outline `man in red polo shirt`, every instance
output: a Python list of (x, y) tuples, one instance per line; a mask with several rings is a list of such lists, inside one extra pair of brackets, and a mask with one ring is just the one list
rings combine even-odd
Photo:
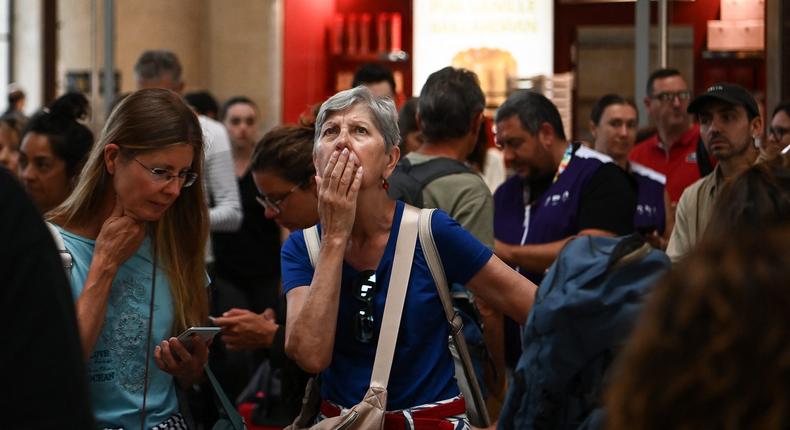
[(629, 159), (666, 175), (666, 189), (672, 208), (677, 203), (684, 189), (700, 178), (700, 171), (697, 162), (696, 150), (700, 135), (699, 126), (692, 123), (692, 116), (686, 113), (691, 94), (685, 81), (677, 69), (659, 69), (650, 75), (647, 86), (647, 96), (644, 101), (651, 119), (657, 130), (656, 134), (638, 143), (630, 154)]

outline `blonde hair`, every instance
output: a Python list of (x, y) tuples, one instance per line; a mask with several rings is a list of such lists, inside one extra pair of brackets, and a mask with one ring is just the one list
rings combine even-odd
[[(84, 225), (92, 220), (100, 210), (112, 184), (112, 176), (108, 173), (104, 159), (105, 146), (111, 143), (119, 146), (121, 157), (130, 158), (139, 153), (158, 150), (177, 144), (189, 144), (193, 149), (194, 155), (191, 170), (201, 176), (203, 169), (203, 142), (201, 128), (196, 116), (175, 92), (162, 89), (143, 89), (131, 94), (118, 104), (109, 117), (97, 143), (93, 148), (72, 194), (59, 206), (48, 213), (48, 218), (64, 227)], [(152, 236), (159, 264), (163, 266), (169, 281), (175, 310), (174, 329), (177, 333), (188, 327), (204, 323), (208, 314), (208, 301), (204, 260), (205, 245), (208, 233), (208, 214), (203, 187), (198, 183), (182, 190), (181, 194), (159, 220), (148, 224), (149, 232)]]

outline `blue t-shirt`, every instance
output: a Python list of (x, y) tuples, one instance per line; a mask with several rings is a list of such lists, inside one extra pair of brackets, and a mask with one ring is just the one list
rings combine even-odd
[[(415, 251), (388, 388), (388, 410), (399, 410), (456, 396), (459, 392), (454, 376), (454, 365), (448, 349), (449, 326), (437, 291), (418, 240)], [(343, 407), (351, 407), (361, 401), (369, 385), (376, 351), (376, 342), (366, 344), (358, 341), (354, 334), (354, 317), (363, 305), (353, 294), (352, 283), (358, 272), (344, 261), (343, 265), (336, 335), (331, 365), (322, 372), (321, 397)], [(449, 283), (466, 284), (491, 258), (492, 252), (466, 231), (443, 211), (437, 210), (432, 218), (433, 235)], [(302, 231), (294, 231), (284, 245), (281, 253), (283, 289), (286, 294), (294, 288), (310, 285), (314, 271), (310, 263)], [(374, 319), (376, 339), (380, 330), (385, 301), (404, 204), (398, 201), (396, 208), (390, 235), (383, 255), (376, 270), (377, 289), (375, 295)]]
[[(100, 335), (87, 363), (87, 368), (92, 404), (99, 428), (115, 428), (134, 429), (139, 428), (143, 395), (148, 319), (152, 282), (152, 258), (150, 238), (146, 238), (138, 251), (120, 267), (113, 281), (107, 305), (107, 311)], [(146, 405), (146, 428), (151, 428), (178, 412), (178, 406), (173, 377), (156, 367), (152, 348), (149, 366), (149, 381)], [(173, 303), (168, 280), (164, 269), (157, 267), (157, 273), (152, 336), (150, 340), (150, 349), (171, 335), (174, 319)], [(73, 260), (70, 277), (72, 291), (75, 302), (81, 293), (88, 274), (96, 242), (68, 232), (58, 227), (67, 250), (72, 254)]]

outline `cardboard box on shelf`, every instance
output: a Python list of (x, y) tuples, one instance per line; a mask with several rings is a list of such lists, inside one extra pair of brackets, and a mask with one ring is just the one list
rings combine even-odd
[(765, 13), (765, 0), (721, 0), (720, 4), (721, 8), (721, 20), (725, 21), (738, 20), (749, 20), (756, 19), (763, 20)]
[(708, 21), (707, 41), (708, 49), (712, 51), (757, 51), (764, 50), (765, 46), (765, 25), (763, 20), (737, 20), (733, 21)]

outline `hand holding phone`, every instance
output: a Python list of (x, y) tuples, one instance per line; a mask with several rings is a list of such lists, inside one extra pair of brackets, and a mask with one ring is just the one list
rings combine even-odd
[(158, 368), (176, 378), (185, 386), (193, 384), (200, 380), (204, 366), (208, 359), (208, 348), (205, 343), (210, 341), (220, 328), (215, 327), (190, 327), (176, 338), (172, 337), (161, 341), (154, 350), (154, 359)]

